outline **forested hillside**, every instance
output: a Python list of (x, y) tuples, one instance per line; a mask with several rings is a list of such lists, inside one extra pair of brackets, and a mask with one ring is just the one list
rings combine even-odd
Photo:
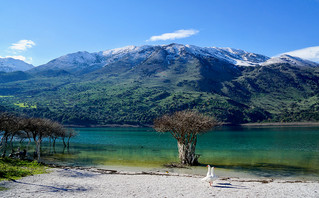
[[(46, 64), (24, 72), (0, 73), (0, 110), (6, 110), (37, 117), (46, 117), (67, 124), (94, 125), (115, 124), (151, 124), (155, 118), (165, 113), (186, 109), (197, 109), (201, 112), (211, 115), (224, 122), (237, 123), (277, 121), (319, 121), (319, 70), (316, 63), (306, 65), (301, 62), (283, 60), (272, 63), (267, 57), (242, 51), (232, 51), (224, 49), (214, 53), (206, 49), (185, 46), (176, 44), (168, 46), (126, 49), (120, 53), (108, 52), (91, 54), (87, 53), (77, 53), (58, 58)], [(219, 54), (223, 52), (223, 57)]]

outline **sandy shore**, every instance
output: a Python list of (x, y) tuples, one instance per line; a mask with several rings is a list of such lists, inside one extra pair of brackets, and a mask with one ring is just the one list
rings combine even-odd
[(233, 178), (220, 178), (214, 182), (213, 188), (209, 184), (201, 181), (202, 176), (196, 175), (183, 175), (164, 173), (149, 173), (117, 172), (99, 170), (95, 169), (87, 170), (54, 168), (47, 174), (36, 175), (23, 178), (16, 181), (4, 181), (0, 182), (0, 186), (9, 189), (4, 191), (0, 191), (0, 197), (87, 197), (85, 198), (94, 197), (304, 197), (319, 197), (319, 182), (313, 181), (294, 181), (255, 179), (251, 180), (247, 179)]

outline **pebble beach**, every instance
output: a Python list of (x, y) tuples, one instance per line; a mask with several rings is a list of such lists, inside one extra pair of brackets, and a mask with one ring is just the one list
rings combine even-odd
[(154, 173), (150, 172), (121, 172), (109, 170), (95, 169), (59, 168), (51, 168), (47, 174), (43, 174), (30, 176), (17, 180), (4, 181), (0, 182), (0, 187), (7, 189), (0, 192), (0, 197), (58, 197), (83, 197), (87, 198), (100, 197), (304, 197), (319, 197), (319, 181), (314, 181), (286, 180), (235, 178), (219, 178), (215, 181), (212, 186), (205, 182), (201, 181), (202, 175), (189, 175), (164, 173), (158, 172)]

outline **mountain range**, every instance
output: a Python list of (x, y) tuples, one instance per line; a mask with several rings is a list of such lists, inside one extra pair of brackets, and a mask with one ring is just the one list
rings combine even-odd
[(37, 67), (30, 67), (21, 71), (5, 69), (5, 64), (0, 65), (0, 69), (7, 72), (0, 72), (0, 110), (12, 111), (30, 116), (47, 117), (68, 124), (94, 125), (115, 124), (151, 124), (153, 119), (163, 114), (190, 108), (211, 115), (224, 122), (237, 123), (275, 121), (319, 121), (319, 102), (318, 98), (319, 84), (319, 63), (314, 62), (286, 54), (272, 58), (262, 55), (231, 48), (204, 47), (176, 44), (152, 46), (132, 46), (93, 53), (83, 51), (65, 55)]

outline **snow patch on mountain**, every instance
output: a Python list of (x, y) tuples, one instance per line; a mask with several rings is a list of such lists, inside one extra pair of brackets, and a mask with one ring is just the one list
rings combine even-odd
[(65, 55), (53, 60), (53, 62), (58, 62), (62, 64), (74, 63), (85, 64), (89, 64), (95, 62), (97, 58), (95, 54), (93, 53), (91, 53), (84, 51), (74, 53)]
[(105, 51), (98, 53), (103, 56), (105, 60), (105, 66), (119, 60), (124, 57), (133, 60), (131, 61), (145, 60), (153, 53), (155, 49), (161, 49), (167, 51), (167, 58), (168, 62), (187, 53), (199, 56), (206, 57), (213, 57), (230, 63), (235, 65), (244, 66), (254, 66), (269, 59), (269, 57), (257, 54), (251, 53), (241, 50), (230, 48), (206, 47), (200, 47), (192, 45), (187, 45), (177, 44), (173, 43), (168, 45), (160, 45), (156, 46), (146, 45), (138, 47), (136, 46), (128, 46), (121, 48), (113, 49)]
[(292, 55), (283, 54), (278, 57), (274, 57), (261, 64), (263, 66), (274, 64), (288, 64), (296, 66), (301, 66), (318, 67), (319, 65), (319, 64), (308, 60), (302, 59), (298, 57), (290, 56)]
[(53, 60), (46, 64), (38, 67), (33, 70), (61, 69), (71, 72), (79, 71), (88, 72), (114, 64), (121, 65), (132, 68), (140, 64), (145, 61), (148, 61), (148, 64), (156, 63), (161, 63), (165, 60), (167, 64), (170, 64), (179, 58), (189, 61), (193, 58), (210, 58), (229, 63), (238, 66), (249, 66), (268, 65), (276, 63), (288, 63), (294, 65), (318, 66), (315, 63), (287, 55), (272, 58), (262, 55), (249, 52), (243, 50), (226, 47), (221, 48), (217, 47), (200, 47), (192, 45), (185, 45), (173, 43), (168, 45), (158, 45), (154, 46), (150, 45), (136, 46), (129, 46), (92, 53), (86, 52), (79, 52), (65, 55)]
[(211, 47), (199, 47), (191, 45), (186, 45), (193, 53), (202, 56), (214, 57), (220, 59), (221, 59), (235, 65), (242, 66), (255, 66), (262, 62), (263, 62), (269, 59), (269, 57), (263, 55), (247, 52), (243, 50), (226, 47), (225, 48)]
[[(91, 53), (84, 51), (79, 51), (79, 52), (68, 54), (57, 58), (50, 61), (46, 64), (35, 67), (35, 68), (31, 70), (33, 71), (54, 70), (59, 69), (65, 70), (70, 72), (75, 71), (81, 70), (87, 68), (89, 68), (94, 65), (98, 65), (102, 62), (101, 58), (98, 53)], [(104, 65), (100, 65), (101, 68)]]
[(106, 66), (110, 64), (113, 63), (122, 59), (127, 59), (131, 61), (133, 65), (138, 63), (144, 60), (152, 54), (153, 50), (153, 46), (145, 45), (143, 46), (125, 46), (127, 47), (113, 49), (100, 52), (98, 54), (103, 57), (105, 67)]
[(6, 72), (21, 71), (25, 71), (34, 68), (34, 66), (25, 62), (24, 61), (12, 58), (0, 58), (0, 71)]

